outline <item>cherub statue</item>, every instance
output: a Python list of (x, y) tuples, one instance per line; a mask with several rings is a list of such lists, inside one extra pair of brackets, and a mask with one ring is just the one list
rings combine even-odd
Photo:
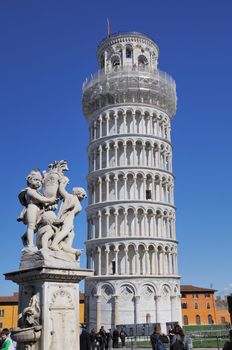
[(66, 252), (75, 254), (78, 258), (82, 251), (72, 248), (72, 244), (74, 239), (74, 221), (75, 217), (82, 209), (80, 202), (87, 197), (86, 193), (84, 189), (79, 187), (73, 188), (72, 193), (68, 193), (65, 188), (67, 182), (66, 179), (60, 180), (59, 191), (60, 194), (63, 199), (63, 203), (61, 205), (57, 220), (53, 225), (60, 226), (60, 230), (55, 233), (53, 240), (51, 244), (50, 249), (55, 250), (62, 250)]
[(22, 237), (23, 244), (28, 246), (29, 248), (34, 247), (33, 238), (34, 232), (36, 228), (36, 224), (38, 223), (42, 210), (47, 206), (55, 203), (58, 200), (55, 196), (48, 198), (42, 195), (39, 190), (42, 186), (43, 179), (40, 171), (36, 169), (31, 171), (29, 175), (26, 178), (27, 183), (28, 187), (24, 189), (20, 192), (18, 197), (22, 205), (25, 207), (21, 213), (17, 220), (22, 222), (27, 225), (27, 229), (26, 233)]

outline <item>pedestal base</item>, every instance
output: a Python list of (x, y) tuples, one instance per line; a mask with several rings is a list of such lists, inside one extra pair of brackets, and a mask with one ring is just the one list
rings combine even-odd
[[(57, 268), (46, 266), (33, 268), (4, 274), (6, 279), (14, 281), (19, 285), (19, 326), (22, 327), (20, 324), (25, 324), (26, 310), (33, 306), (36, 311), (37, 309), (39, 323), (42, 327), (42, 331), (38, 340), (30, 343), (22, 342), (17, 345), (17, 350), (29, 349), (42, 350), (53, 350), (74, 349), (79, 350), (79, 331), (80, 327), (79, 320), (79, 282), (86, 277), (92, 275), (92, 271), (83, 269), (77, 269)], [(33, 297), (27, 291), (33, 291)]]

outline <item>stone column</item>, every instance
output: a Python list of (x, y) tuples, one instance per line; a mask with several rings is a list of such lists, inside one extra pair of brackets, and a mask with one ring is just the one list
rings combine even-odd
[(127, 164), (127, 156), (126, 147), (127, 145), (124, 141), (123, 145), (124, 159), (124, 166), (128, 165)]
[(152, 144), (151, 149), (151, 167), (154, 168), (155, 166), (154, 151), (154, 147)]
[(138, 198), (137, 194), (136, 181), (136, 175), (133, 175), (133, 186), (134, 192), (133, 196), (134, 198), (132, 199), (136, 200)]
[(136, 163), (136, 145), (133, 141), (132, 147), (133, 151), (132, 150), (133, 154), (133, 164), (135, 167)]
[(96, 171), (96, 149), (94, 149), (93, 156), (94, 156), (93, 163), (93, 170)]
[(102, 116), (100, 115), (99, 119), (100, 123), (100, 127), (99, 134), (100, 138), (102, 138)]
[(128, 251), (127, 246), (124, 251), (125, 251), (125, 273), (127, 276), (128, 272)]
[(147, 238), (148, 234), (148, 215), (146, 211), (143, 216), (144, 222), (144, 236), (146, 236)]
[(175, 274), (178, 275), (178, 270), (177, 259), (177, 255), (175, 252), (174, 256), (175, 268)]
[(142, 166), (145, 166), (145, 143), (143, 143), (142, 146)]
[(161, 158), (160, 149), (158, 146), (157, 157), (157, 168), (161, 168), (161, 161), (160, 156)]
[(92, 224), (93, 238), (94, 240), (96, 237), (96, 231), (95, 227), (94, 216), (92, 218)]
[(145, 132), (145, 123), (144, 114), (142, 114), (141, 117), (142, 132), (143, 135)]
[(102, 169), (103, 168), (102, 163), (102, 147), (103, 146), (99, 145), (99, 169)]
[(106, 251), (106, 275), (109, 275), (109, 252), (110, 252), (107, 246)]
[(139, 295), (135, 295), (134, 299), (135, 297), (135, 324), (136, 324), (140, 323), (139, 314), (139, 305), (140, 297)]
[(133, 122), (133, 133), (136, 133), (136, 126), (135, 113), (132, 114)]
[(159, 303), (160, 305), (160, 300), (161, 296), (155, 296), (156, 313), (156, 321), (154, 322), (159, 323), (160, 323), (160, 307)]
[(107, 142), (106, 149), (106, 168), (110, 167), (109, 166), (109, 149), (110, 147), (108, 143)]
[(154, 128), (154, 132), (155, 136), (158, 136), (158, 124), (157, 126), (158, 122), (157, 117), (155, 117)]
[(89, 270), (91, 268), (90, 253), (88, 249), (86, 251), (87, 267)]
[(171, 128), (169, 125), (167, 128), (167, 137), (170, 142), (171, 140)]
[(157, 237), (156, 226), (156, 217), (154, 213), (152, 219), (152, 225), (153, 223), (152, 227), (153, 225), (153, 235), (151, 236), (156, 237)]
[(106, 134), (108, 137), (109, 133), (109, 118), (110, 120), (109, 115), (108, 113), (106, 116)]
[(114, 147), (115, 153), (115, 167), (118, 166), (117, 157), (117, 151), (118, 147), (115, 143)]
[(127, 176), (123, 176), (124, 182), (124, 200), (128, 199), (127, 198)]
[(105, 181), (106, 183), (106, 201), (109, 201), (109, 184), (110, 178), (109, 180), (109, 175), (106, 175)]
[(98, 236), (100, 239), (102, 235), (102, 221), (101, 216), (101, 212), (99, 209), (98, 214), (98, 220), (99, 220), (98, 225), (99, 229)]
[(110, 214), (108, 208), (105, 213), (106, 219), (106, 234), (109, 235), (109, 216)]
[(154, 251), (151, 251), (149, 256), (150, 256), (149, 262), (150, 272), (151, 275), (154, 275)]
[(134, 212), (133, 222), (133, 226), (134, 232), (131, 234), (134, 235), (136, 238), (137, 234), (137, 224), (136, 220), (137, 216), (136, 217), (136, 212)]
[(119, 302), (118, 297), (119, 299), (118, 295), (114, 295), (114, 325), (115, 329), (116, 327), (119, 323)]
[(163, 253), (164, 255), (163, 251), (159, 251), (158, 256), (159, 254), (159, 275), (162, 275), (163, 273)]
[(123, 113), (123, 130), (125, 135), (127, 132), (127, 126), (126, 119), (126, 115), (127, 114)]
[(114, 122), (115, 134), (117, 134), (117, 122), (118, 116), (114, 114)]
[(171, 310), (171, 321), (176, 321), (175, 318), (175, 306), (176, 296), (170, 296)]
[(114, 216), (115, 230), (114, 234), (116, 238), (117, 235), (117, 228), (118, 224), (117, 226), (117, 220), (118, 214), (116, 210), (115, 210), (113, 214)]
[(101, 273), (101, 248), (99, 247), (97, 248), (98, 256), (98, 274), (100, 277)]
[(96, 121), (94, 121), (94, 139), (95, 141), (97, 137), (96, 136)]
[(115, 248), (115, 274), (118, 275), (118, 252), (119, 252), (118, 248)]
[(170, 154), (169, 157), (169, 171), (172, 172), (172, 154)]
[(116, 175), (114, 176), (115, 190), (115, 200), (118, 200), (118, 185), (117, 187), (118, 183), (118, 176)]
[(95, 267), (96, 263), (95, 265), (95, 253), (92, 249), (91, 253), (92, 251), (91, 256), (92, 269), (94, 273), (95, 274), (96, 274)]
[(149, 274), (150, 269), (149, 262), (149, 258), (148, 249), (145, 249), (145, 274)]
[(102, 200), (102, 181), (101, 177), (98, 178), (99, 188), (99, 201), (101, 204)]
[(144, 175), (142, 178), (142, 187), (141, 185), (142, 189), (142, 194), (141, 199), (144, 200), (145, 200), (146, 189), (146, 185), (145, 180), (146, 182), (146, 178)]
[(96, 329), (99, 330), (101, 326), (101, 295), (95, 295), (96, 297)]
[(138, 249), (135, 249), (135, 269), (134, 274), (138, 275), (139, 274), (140, 274), (139, 259), (139, 253)]
[(93, 190), (92, 195), (92, 204), (95, 204), (96, 202), (96, 190), (95, 183), (92, 183), (92, 192)]
[(157, 248), (155, 248), (154, 253), (154, 271), (155, 275), (158, 275), (158, 252)]
[(126, 211), (124, 211), (124, 235), (127, 236), (128, 236), (127, 223), (127, 215), (128, 215)]

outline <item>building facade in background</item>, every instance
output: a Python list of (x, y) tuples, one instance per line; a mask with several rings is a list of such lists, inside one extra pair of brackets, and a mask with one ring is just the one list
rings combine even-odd
[(18, 293), (15, 293), (11, 296), (0, 296), (0, 330), (3, 328), (10, 328), (15, 327), (17, 326), (18, 316)]
[(89, 164), (88, 184), (89, 196), (89, 204), (87, 209), (88, 223), (88, 236), (86, 244), (87, 254), (87, 267), (94, 269), (94, 276), (87, 279), (85, 284), (86, 306), (86, 319), (90, 328), (98, 329), (102, 325), (109, 328), (124, 324), (159, 323), (166, 329), (166, 322), (181, 322), (180, 289), (177, 262), (177, 244), (175, 228), (174, 179), (172, 168), (171, 122), (176, 110), (176, 88), (174, 80), (167, 74), (157, 68), (159, 51), (155, 42), (145, 35), (135, 32), (114, 34), (102, 41), (97, 48), (97, 58), (100, 70), (83, 84), (83, 111), (89, 125), (89, 144), (88, 148)]
[(182, 319), (183, 325), (194, 325), (225, 324), (230, 323), (230, 316), (228, 310), (228, 306), (226, 298), (224, 299), (217, 297), (215, 300), (215, 290), (210, 288), (206, 288), (198, 287), (191, 285), (181, 285), (181, 297)]

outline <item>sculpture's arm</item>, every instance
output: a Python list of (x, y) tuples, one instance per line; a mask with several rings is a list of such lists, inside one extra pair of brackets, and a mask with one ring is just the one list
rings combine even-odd
[(56, 202), (56, 197), (54, 197), (48, 198), (43, 196), (36, 191), (32, 189), (28, 189), (27, 191), (27, 195), (35, 199), (41, 203), (48, 204), (50, 204)]
[(61, 196), (63, 199), (67, 198), (69, 194), (66, 190), (65, 188), (67, 183), (65, 183), (61, 181), (59, 183), (59, 192)]

